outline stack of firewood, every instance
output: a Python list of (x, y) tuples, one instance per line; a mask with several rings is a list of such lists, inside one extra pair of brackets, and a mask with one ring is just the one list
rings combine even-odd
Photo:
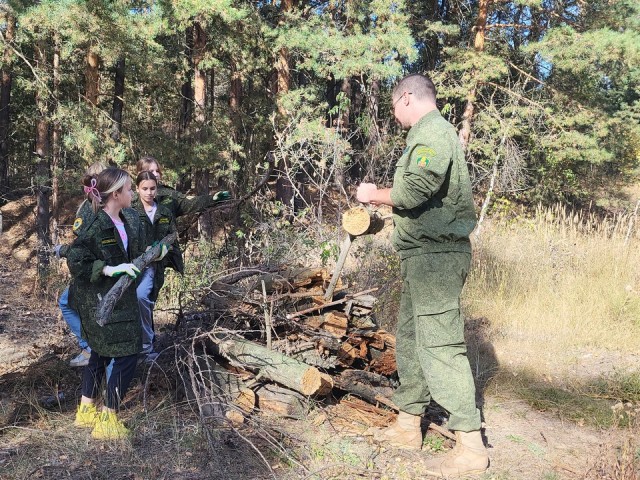
[(193, 391), (199, 393), (203, 404), (220, 404), (222, 397), (228, 403), (226, 415), (238, 420), (254, 409), (286, 416), (303, 413), (308, 398), (321, 399), (330, 395), (336, 397), (348, 392), (374, 404), (393, 406), (390, 399), (394, 387), (395, 357), (395, 337), (376, 326), (373, 312), (377, 299), (374, 295), (376, 288), (351, 293), (340, 281), (336, 282), (333, 298), (328, 300), (325, 295), (332, 276), (325, 268), (304, 268), (265, 272), (265, 268), (233, 273), (216, 281), (203, 300), (211, 316), (219, 320), (207, 334), (206, 353), (195, 360), (190, 377)]
[(202, 413), (210, 414), (221, 408), (235, 420), (241, 420), (245, 414), (255, 409), (282, 415), (297, 415), (304, 411), (307, 399), (320, 400), (329, 396), (336, 397), (349, 393), (375, 405), (394, 407), (390, 399), (395, 383), (395, 336), (377, 327), (373, 312), (377, 301), (375, 288), (357, 291), (342, 284), (340, 274), (353, 240), (358, 236), (378, 232), (384, 222), (363, 207), (356, 207), (343, 215), (343, 226), (346, 233), (335, 268), (331, 273), (323, 268), (256, 268), (230, 273), (217, 279), (202, 300), (215, 324), (205, 334), (193, 338), (201, 342), (202, 348), (194, 348), (188, 377)]

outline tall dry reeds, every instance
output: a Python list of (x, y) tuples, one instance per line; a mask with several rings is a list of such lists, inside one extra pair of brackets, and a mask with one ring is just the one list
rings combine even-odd
[(627, 352), (640, 352), (640, 237), (636, 213), (621, 214), (605, 218), (590, 213), (576, 212), (558, 206), (551, 208), (538, 208), (532, 217), (488, 222), (479, 238), (475, 238), (474, 264), (464, 295), (467, 317), (487, 319), (492, 342), (518, 345), (524, 355), (558, 355), (559, 362), (571, 352), (600, 349)]

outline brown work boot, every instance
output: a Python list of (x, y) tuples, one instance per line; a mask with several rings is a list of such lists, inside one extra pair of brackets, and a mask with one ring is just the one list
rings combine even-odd
[(370, 428), (368, 433), (372, 434), (375, 441), (395, 448), (412, 449), (420, 450), (422, 446), (422, 434), (420, 425), (421, 419), (421, 415), (414, 415), (403, 412), (399, 412), (395, 423), (385, 428)]
[(456, 445), (445, 457), (433, 458), (426, 463), (426, 473), (438, 478), (449, 479), (459, 478), (483, 473), (488, 467), (489, 461), (488, 454), (482, 440), (481, 431), (466, 432), (456, 431)]

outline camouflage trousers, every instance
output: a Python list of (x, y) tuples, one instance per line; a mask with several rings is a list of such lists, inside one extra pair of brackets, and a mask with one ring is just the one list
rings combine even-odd
[(402, 259), (401, 270), (403, 282), (396, 338), (396, 356), (400, 385), (394, 394), (393, 401), (404, 412), (416, 415), (422, 415), (432, 399), (450, 413), (448, 428), (467, 432), (480, 429), (480, 413), (476, 406), (474, 381), (467, 356), (467, 351), (464, 339), (464, 322), (460, 312), (459, 298), (470, 266), (471, 254), (456, 252), (424, 254)]

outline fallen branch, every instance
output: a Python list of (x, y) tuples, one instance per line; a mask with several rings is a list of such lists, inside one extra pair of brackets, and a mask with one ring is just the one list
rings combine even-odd
[[(118, 280), (104, 297), (99, 298), (96, 315), (96, 321), (100, 326), (104, 326), (109, 320), (116, 304), (133, 281), (128, 275), (123, 275)], [(162, 245), (171, 245), (177, 240), (177, 231), (166, 236), (157, 244), (149, 249), (142, 255), (133, 260), (133, 263), (141, 272), (159, 256)]]
[(378, 286), (374, 288), (368, 289), (354, 294), (348, 295), (341, 299), (312, 307), (304, 310), (289, 314), (286, 317), (286, 319), (293, 319), (306, 314), (332, 306), (339, 305), (359, 296), (374, 292), (378, 290)]

